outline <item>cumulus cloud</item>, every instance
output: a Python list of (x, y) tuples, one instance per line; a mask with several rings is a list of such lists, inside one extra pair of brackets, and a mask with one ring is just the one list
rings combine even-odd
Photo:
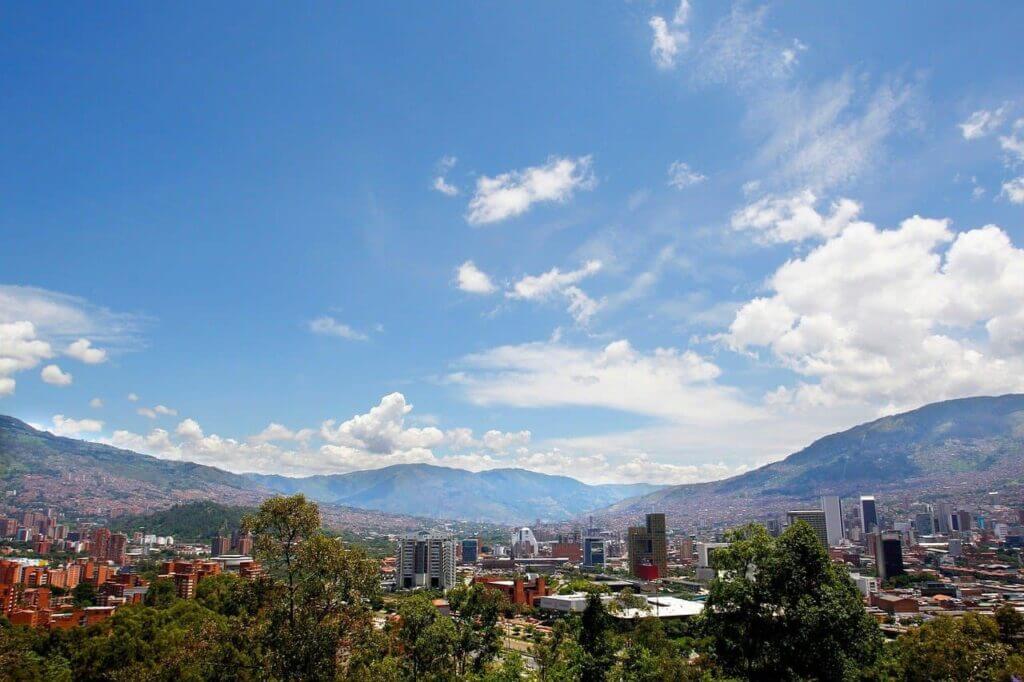
[(437, 163), (437, 172), (432, 185), (433, 189), (447, 196), (452, 197), (459, 194), (459, 188), (447, 182), (446, 175), (453, 168), (457, 162), (456, 158), (452, 156), (445, 156)]
[(485, 176), (478, 178), (474, 194), (470, 201), (466, 218), (470, 224), (479, 225), (497, 222), (526, 213), (535, 203), (550, 202), (565, 202), (572, 198), (577, 190), (589, 190), (597, 183), (592, 171), (592, 160), (589, 155), (575, 158), (563, 157), (552, 157), (542, 166), (529, 167), (520, 171), (511, 171), (493, 177)]
[(51, 364), (44, 367), (41, 371), (41, 378), (45, 383), (58, 386), (68, 386), (73, 382), (73, 378), (72, 374), (64, 371), (56, 364)]
[[(0, 397), (14, 393), (16, 383), (13, 374), (35, 368), (41, 361), (55, 357), (54, 348), (64, 348), (67, 355), (90, 364), (96, 364), (107, 360), (107, 350), (92, 347), (92, 341), (99, 340), (127, 349), (137, 346), (139, 329), (145, 320), (138, 316), (116, 313), (80, 298), (35, 287), (0, 285)], [(71, 376), (53, 365), (54, 369), (44, 369), (44, 382), (66, 385), (71, 382)]]
[(131, 402), (136, 402), (139, 400), (139, 396), (133, 392), (127, 395), (127, 400)]
[(93, 397), (89, 402), (89, 406), (95, 409), (99, 409), (103, 407), (104, 403), (102, 399), (98, 397)]
[(487, 295), (495, 292), (498, 289), (489, 276), (478, 268), (472, 260), (467, 260), (458, 267), (457, 272), (457, 283), (459, 289), (469, 293)]
[(591, 298), (577, 286), (578, 282), (599, 272), (603, 266), (600, 260), (590, 260), (576, 270), (563, 272), (558, 268), (553, 268), (547, 272), (534, 276), (525, 276), (514, 283), (506, 295), (510, 299), (537, 301), (548, 301), (558, 296), (568, 302), (568, 310), (578, 324), (586, 324), (602, 305), (601, 301), (596, 301)]
[(146, 407), (140, 407), (135, 411), (140, 415), (152, 419), (156, 419), (158, 415), (152, 408)]
[(850, 199), (840, 199), (832, 204), (829, 215), (822, 215), (814, 208), (818, 200), (814, 192), (808, 189), (789, 196), (766, 196), (748, 205), (734, 213), (731, 220), (733, 230), (753, 232), (757, 240), (766, 243), (798, 242), (811, 238), (830, 238), (839, 234), (859, 216), (862, 208), (860, 204)]
[(0, 322), (0, 397), (12, 394), (16, 386), (16, 382), (11, 375), (37, 366), (40, 362), (53, 356), (53, 352), (49, 343), (37, 337), (35, 325), (30, 321)]
[(188, 418), (181, 421), (176, 427), (175, 432), (177, 435), (190, 441), (196, 441), (204, 438), (204, 433), (201, 427), (197, 421), (191, 418)]
[(82, 419), (78, 420), (59, 414), (53, 416), (52, 421), (53, 426), (47, 429), (55, 435), (67, 437), (74, 437), (84, 433), (97, 433), (103, 430), (103, 422), (98, 420), (90, 419)]
[(687, 163), (677, 160), (670, 165), (668, 171), (668, 185), (677, 189), (681, 190), (704, 181), (707, 178), (702, 174), (692, 169)]
[(309, 327), (310, 331), (316, 334), (336, 337), (342, 339), (363, 341), (368, 339), (367, 335), (354, 329), (348, 325), (340, 322), (331, 316), (321, 316), (309, 322)]
[(107, 351), (93, 347), (88, 339), (81, 338), (70, 344), (65, 350), (65, 354), (82, 362), (88, 364), (99, 364), (107, 361)]
[(980, 109), (974, 112), (958, 126), (964, 139), (973, 140), (988, 136), (1004, 122), (1007, 106), (1002, 106), (993, 110)]
[(847, 402), (905, 407), (947, 398), (1024, 390), (1024, 346), (1024, 251), (1014, 247), (1005, 231), (992, 225), (955, 234), (947, 221), (913, 217), (886, 231), (866, 222), (855, 223), (802, 258), (787, 261), (769, 280), (771, 295), (751, 300), (739, 310), (724, 338), (735, 351), (767, 351), (772, 360), (803, 378), (790, 396), (798, 403), (832, 405)]
[(302, 429), (295, 431), (281, 424), (272, 422), (259, 433), (249, 438), (249, 442), (262, 443), (284, 441), (306, 441), (316, 432), (312, 429)]

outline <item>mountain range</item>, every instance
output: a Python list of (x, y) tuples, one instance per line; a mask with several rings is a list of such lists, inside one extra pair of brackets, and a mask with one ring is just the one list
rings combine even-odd
[(912, 500), (954, 496), (993, 490), (1021, 492), (1024, 487), (1024, 394), (950, 400), (880, 419), (820, 439), (782, 460), (726, 480), (658, 488), (652, 485), (588, 485), (571, 478), (510, 468), (475, 472), (421, 464), (408, 464), (352, 473), (294, 478), (273, 475), (235, 474), (199, 464), (165, 460), (96, 443), (61, 437), (35, 429), (16, 418), (0, 416), (0, 483), (7, 502), (23, 507), (55, 506), (68, 512), (110, 515), (144, 513), (195, 500), (211, 500), (230, 505), (253, 505), (273, 494), (302, 492), (331, 510), (335, 520), (377, 527), (415, 527), (427, 518), (503, 523), (568, 520), (592, 512), (610, 526), (626, 525), (646, 511), (665, 511), (674, 524), (713, 522), (723, 524), (768, 517), (826, 494), (849, 496), (870, 492)]
[(613, 525), (626, 523), (645, 511), (664, 511), (678, 523), (708, 519), (726, 523), (767, 517), (827, 494), (845, 496), (879, 493), (908, 500), (948, 498), (994, 490), (1020, 493), (1024, 487), (1024, 395), (1014, 394), (995, 397), (976, 397), (933, 403), (909, 412), (882, 418), (820, 439), (785, 459), (728, 479), (705, 483), (670, 486), (644, 496), (619, 502), (595, 514)]
[(251, 506), (276, 493), (292, 494), (300, 492), (325, 505), (324, 515), (365, 527), (380, 526), (367, 510), (395, 516), (386, 527), (413, 527), (424, 524), (424, 518), (501, 523), (521, 523), (539, 518), (547, 521), (568, 519), (587, 510), (658, 489), (658, 485), (587, 485), (569, 477), (548, 475), (519, 469), (501, 469), (478, 473), (457, 469), (417, 464), (397, 465), (381, 469), (301, 478), (253, 474), (239, 475), (201, 464), (161, 459), (102, 444), (57, 436), (12, 417), (0, 416), (0, 482), (9, 493), (8, 500), (22, 506), (51, 506), (78, 514), (101, 515), (140, 514), (196, 500), (213, 500), (226, 505)]
[(248, 478), (261, 486), (285, 494), (304, 493), (313, 500), (369, 509), (385, 509), (391, 512), (429, 516), (437, 518), (504, 523), (522, 523), (538, 519), (549, 521), (566, 520), (592, 509), (606, 506), (623, 499), (649, 493), (661, 487), (648, 484), (620, 484), (588, 485), (570, 477), (549, 475), (521, 469), (507, 468), (476, 472), (424, 464), (399, 464), (380, 469), (299, 478), (271, 475), (247, 474)]

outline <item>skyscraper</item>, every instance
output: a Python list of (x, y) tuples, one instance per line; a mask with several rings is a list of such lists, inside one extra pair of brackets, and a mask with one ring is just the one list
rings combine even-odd
[(583, 558), (582, 565), (587, 568), (604, 568), (606, 555), (606, 543), (604, 539), (600, 537), (588, 537), (583, 540)]
[(827, 545), (832, 546), (839, 545), (845, 537), (843, 522), (841, 501), (838, 496), (824, 496), (822, 499), (822, 509), (824, 509), (827, 534)]
[(916, 514), (914, 523), (915, 529), (918, 535), (932, 535), (935, 531), (932, 512)]
[(643, 564), (648, 563), (657, 567), (659, 577), (665, 577), (667, 573), (667, 543), (665, 517), (664, 513), (652, 513), (646, 515), (646, 521), (645, 526), (629, 527), (628, 532), (628, 548), (631, 573), (635, 576), (640, 574), (639, 567)]
[(874, 496), (860, 496), (860, 507), (862, 526), (862, 532), (867, 533), (874, 532), (878, 527), (878, 520)]
[(904, 574), (904, 566), (902, 556), (902, 545), (900, 534), (896, 532), (883, 532), (875, 534), (875, 553), (878, 577), (883, 581), (896, 576)]
[(821, 510), (799, 510), (787, 512), (788, 521), (791, 526), (798, 521), (803, 521), (809, 524), (825, 548), (829, 547), (829, 542), (826, 518), (826, 512)]
[(397, 584), (404, 589), (423, 587), (446, 590), (455, 585), (455, 549), (453, 536), (438, 532), (419, 531), (405, 536), (400, 543), (398, 561), (398, 574)]
[(936, 505), (936, 525), (938, 533), (948, 534), (952, 528), (952, 504), (943, 502)]
[(471, 538), (469, 539), (463, 539), (461, 543), (462, 555), (462, 559), (463, 563), (474, 563), (478, 560), (480, 543), (479, 538)]

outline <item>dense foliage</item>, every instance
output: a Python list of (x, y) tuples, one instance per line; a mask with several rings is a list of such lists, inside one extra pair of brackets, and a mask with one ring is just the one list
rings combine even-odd
[(223, 532), (238, 528), (244, 515), (253, 511), (252, 508), (228, 506), (209, 501), (200, 501), (175, 505), (167, 509), (143, 515), (129, 515), (118, 517), (111, 522), (110, 527), (116, 532), (130, 533), (137, 531), (163, 536), (172, 536), (178, 539), (196, 540), (209, 538)]
[[(480, 682), (660, 682), (695, 680), (1010, 680), (1024, 676), (1024, 617), (1007, 605), (992, 617), (973, 615), (960, 619), (936, 619), (884, 645), (877, 624), (867, 615), (849, 578), (831, 564), (810, 528), (798, 523), (777, 539), (753, 525), (734, 532), (732, 545), (714, 556), (720, 575), (712, 583), (705, 613), (692, 621), (626, 620), (615, 617), (623, 609), (639, 607), (642, 600), (628, 592), (613, 596), (590, 593), (584, 613), (556, 619), (548, 633), (503, 619), (516, 613), (500, 592), (478, 585), (459, 586), (447, 594), (450, 616), (436, 608), (432, 594), (380, 595), (377, 562), (361, 550), (324, 533), (316, 506), (297, 496), (269, 500), (242, 522), (255, 536), (255, 551), (266, 572), (255, 581), (224, 574), (200, 580), (194, 601), (178, 600), (170, 581), (152, 581), (145, 604), (119, 608), (113, 617), (92, 627), (52, 631), (14, 627), (0, 618), (0, 679), (21, 681), (220, 680), (244, 682), (298, 680), (397, 682), (467, 680)], [(73, 595), (83, 605), (95, 599), (95, 590), (80, 588)]]

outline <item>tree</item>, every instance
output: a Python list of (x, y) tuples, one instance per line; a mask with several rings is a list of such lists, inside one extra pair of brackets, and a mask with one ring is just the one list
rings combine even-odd
[(82, 581), (73, 589), (72, 594), (73, 602), (75, 606), (80, 608), (90, 606), (94, 606), (96, 602), (97, 593), (95, 585), (86, 581)]
[(1024, 617), (1012, 604), (1006, 603), (999, 607), (995, 612), (994, 616), (999, 629), (1000, 636), (1000, 640), (1004, 643), (1012, 645), (1020, 642), (1024, 634)]
[(533, 646), (533, 654), (538, 666), (538, 675), (541, 682), (567, 682), (580, 680), (583, 653), (577, 642), (577, 632), (579, 628), (579, 620), (575, 618), (555, 621), (549, 637)]
[(924, 682), (934, 680), (958, 680), (966, 682), (1000, 679), (1000, 672), (1013, 662), (1009, 659), (1010, 647), (1000, 642), (1000, 627), (994, 618), (970, 613), (960, 618), (940, 617), (900, 635), (892, 646), (891, 657), (886, 670), (889, 676), (912, 682)]
[(611, 627), (611, 619), (599, 594), (589, 594), (587, 604), (582, 615), (578, 639), (579, 646), (583, 653), (581, 676), (582, 682), (601, 682), (605, 679), (614, 660), (616, 648)]
[(723, 575), (712, 581), (701, 622), (704, 634), (711, 638), (713, 655), (727, 674), (748, 678), (787, 680), (808, 678), (836, 680), (857, 679), (861, 669), (874, 664), (881, 649), (881, 634), (874, 620), (866, 613), (859, 594), (847, 574), (832, 564), (811, 527), (799, 521), (776, 540), (760, 525), (750, 525), (730, 533), (730, 546), (716, 551), (714, 562)]
[(167, 608), (177, 599), (177, 595), (175, 583), (171, 580), (167, 578), (158, 578), (150, 583), (147, 589), (144, 602), (148, 606), (159, 608)]
[(366, 631), (374, 626), (368, 604), (379, 592), (379, 565), (360, 549), (345, 547), (341, 541), (320, 533), (320, 516), (317, 506), (298, 496), (270, 498), (252, 515), (243, 519), (243, 527), (254, 535), (255, 554), (267, 572), (252, 588), (255, 592), (254, 602), (261, 616), (253, 622), (254, 633), (267, 655), (270, 671), (280, 679), (331, 680), (342, 673), (356, 643), (364, 640)]
[(508, 600), (502, 592), (479, 584), (468, 586), (459, 585), (450, 591), (447, 598), (453, 614), (453, 622), (456, 628), (457, 636), (455, 655), (459, 674), (464, 675), (467, 670), (467, 663), (471, 663), (472, 670), (478, 673), (482, 672), (488, 663), (494, 659), (500, 650), (500, 634), (498, 623), (499, 616), (509, 608)]

